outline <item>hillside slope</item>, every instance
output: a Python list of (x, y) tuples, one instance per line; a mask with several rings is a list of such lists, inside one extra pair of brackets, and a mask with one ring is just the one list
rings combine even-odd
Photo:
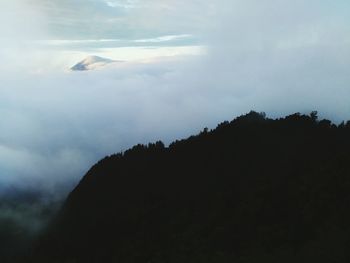
[(326, 120), (317, 121), (315, 112), (309, 116), (296, 114), (277, 120), (268, 119), (262, 114), (252, 112), (229, 122), (224, 122), (211, 132), (205, 129), (198, 135), (173, 143), (167, 148), (160, 142), (146, 146), (139, 145), (125, 152), (107, 157), (92, 167), (68, 198), (59, 216), (39, 243), (34, 254), (35, 262), (175, 262), (271, 262), (346, 262), (350, 254), (346, 252), (350, 244), (350, 141), (350, 123), (337, 126)]

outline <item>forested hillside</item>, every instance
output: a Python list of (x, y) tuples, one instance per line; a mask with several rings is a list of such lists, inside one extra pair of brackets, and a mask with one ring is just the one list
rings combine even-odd
[(59, 214), (39, 241), (34, 252), (30, 255), (34, 262), (134, 262), (174, 263), (235, 262), (347, 262), (349, 258), (350, 230), (350, 122), (336, 126), (327, 120), (318, 120), (315, 111), (309, 115), (295, 114), (276, 120), (268, 119), (261, 113), (251, 112), (230, 122), (223, 122), (213, 130), (204, 129), (199, 135), (173, 143), (167, 148), (162, 142), (146, 145), (138, 145), (125, 152), (106, 157), (91, 168), (68, 198)]

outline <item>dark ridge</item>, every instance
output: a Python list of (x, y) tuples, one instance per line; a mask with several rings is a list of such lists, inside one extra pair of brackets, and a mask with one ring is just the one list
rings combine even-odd
[(350, 239), (350, 177), (350, 122), (336, 125), (327, 120), (318, 120), (316, 111), (309, 115), (295, 114), (276, 120), (269, 119), (262, 113), (251, 112), (230, 122), (223, 122), (213, 130), (204, 129), (200, 134), (181, 141), (176, 141), (166, 148), (162, 142), (145, 145), (138, 145), (125, 152), (109, 156), (94, 165), (70, 195), (59, 215), (41, 239), (31, 257), (34, 262), (134, 262), (175, 263), (216, 262), (348, 262)]

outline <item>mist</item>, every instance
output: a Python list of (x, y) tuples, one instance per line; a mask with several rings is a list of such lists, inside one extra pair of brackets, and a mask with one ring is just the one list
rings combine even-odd
[[(37, 49), (32, 40), (53, 38), (49, 26), (56, 26), (55, 32), (62, 31), (62, 23), (48, 23), (56, 17), (50, 17), (41, 9), (36, 9), (27, 2), (15, 1), (4, 9), (15, 13), (26, 8), (23, 16), (3, 16), (0, 29), (12, 27), (1, 36), (1, 49), (0, 144), (0, 184), (3, 191), (10, 188), (33, 189), (60, 196), (66, 194), (95, 162), (107, 155), (125, 150), (135, 144), (161, 140), (166, 143), (198, 132), (205, 127), (213, 128), (216, 124), (252, 110), (265, 111), (269, 117), (277, 117), (296, 112), (308, 113), (316, 109), (321, 117), (329, 118), (336, 122), (350, 119), (349, 96), (350, 77), (347, 71), (350, 65), (349, 20), (343, 11), (344, 1), (296, 1), (292, 2), (282, 1), (221, 1), (214, 5), (207, 1), (203, 3), (202, 15), (198, 15), (199, 3), (180, 1), (175, 4), (169, 1), (128, 10), (121, 18), (131, 31), (155, 29), (153, 34), (192, 34), (197, 36), (206, 48), (206, 54), (167, 56), (163, 54), (148, 60), (133, 60), (99, 70), (79, 73), (66, 71), (73, 60), (62, 61), (62, 55), (74, 50)], [(83, 54), (102, 52), (102, 47), (84, 50)], [(159, 8), (166, 13), (158, 15)], [(75, 27), (73, 23), (67, 34)], [(36, 29), (29, 35), (29, 30)]]

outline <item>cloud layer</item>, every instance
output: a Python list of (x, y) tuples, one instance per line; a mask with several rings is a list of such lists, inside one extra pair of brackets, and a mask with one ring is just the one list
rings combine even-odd
[[(144, 143), (161, 139), (166, 142), (192, 134), (206, 126), (213, 127), (216, 123), (251, 110), (264, 111), (270, 116), (276, 117), (295, 112), (309, 112), (317, 109), (322, 116), (337, 121), (350, 118), (350, 76), (348, 72), (350, 61), (350, 23), (344, 9), (350, 5), (344, 1), (289, 1), (275, 0), (263, 1), (221, 0), (216, 2), (208, 1), (172, 1), (168, 0), (136, 1), (86, 1), (83, 9), (78, 15), (74, 10), (82, 2), (76, 1), (40, 1), (41, 5), (46, 4), (44, 15), (27, 23), (38, 30), (38, 35), (49, 36), (37, 23), (50, 12), (51, 17), (47, 18), (57, 29), (49, 32), (57, 36), (67, 35), (71, 29), (79, 36), (96, 35), (98, 39), (107, 39), (108, 35), (103, 27), (108, 19), (117, 32), (119, 27), (136, 29), (123, 36), (132, 39), (159, 40), (161, 36), (185, 35), (190, 34), (202, 39), (208, 50), (207, 56), (179, 56), (154, 58), (146, 63), (129, 62), (97, 71), (79, 73), (55, 72), (32, 72), (31, 68), (35, 63), (47, 68), (51, 50), (38, 51), (34, 48), (12, 47), (11, 42), (34, 37), (20, 36), (22, 20), (11, 19), (14, 31), (6, 37), (8, 50), (0, 67), (1, 92), (0, 103), (0, 185), (40, 186), (48, 191), (68, 182), (76, 182), (93, 163), (105, 155), (120, 151), (138, 143)], [(92, 34), (76, 30), (75, 26), (102, 18), (102, 22), (96, 24), (96, 29), (88, 27)], [(18, 3), (14, 10), (22, 10), (23, 6)], [(60, 20), (55, 12), (65, 15)]]

